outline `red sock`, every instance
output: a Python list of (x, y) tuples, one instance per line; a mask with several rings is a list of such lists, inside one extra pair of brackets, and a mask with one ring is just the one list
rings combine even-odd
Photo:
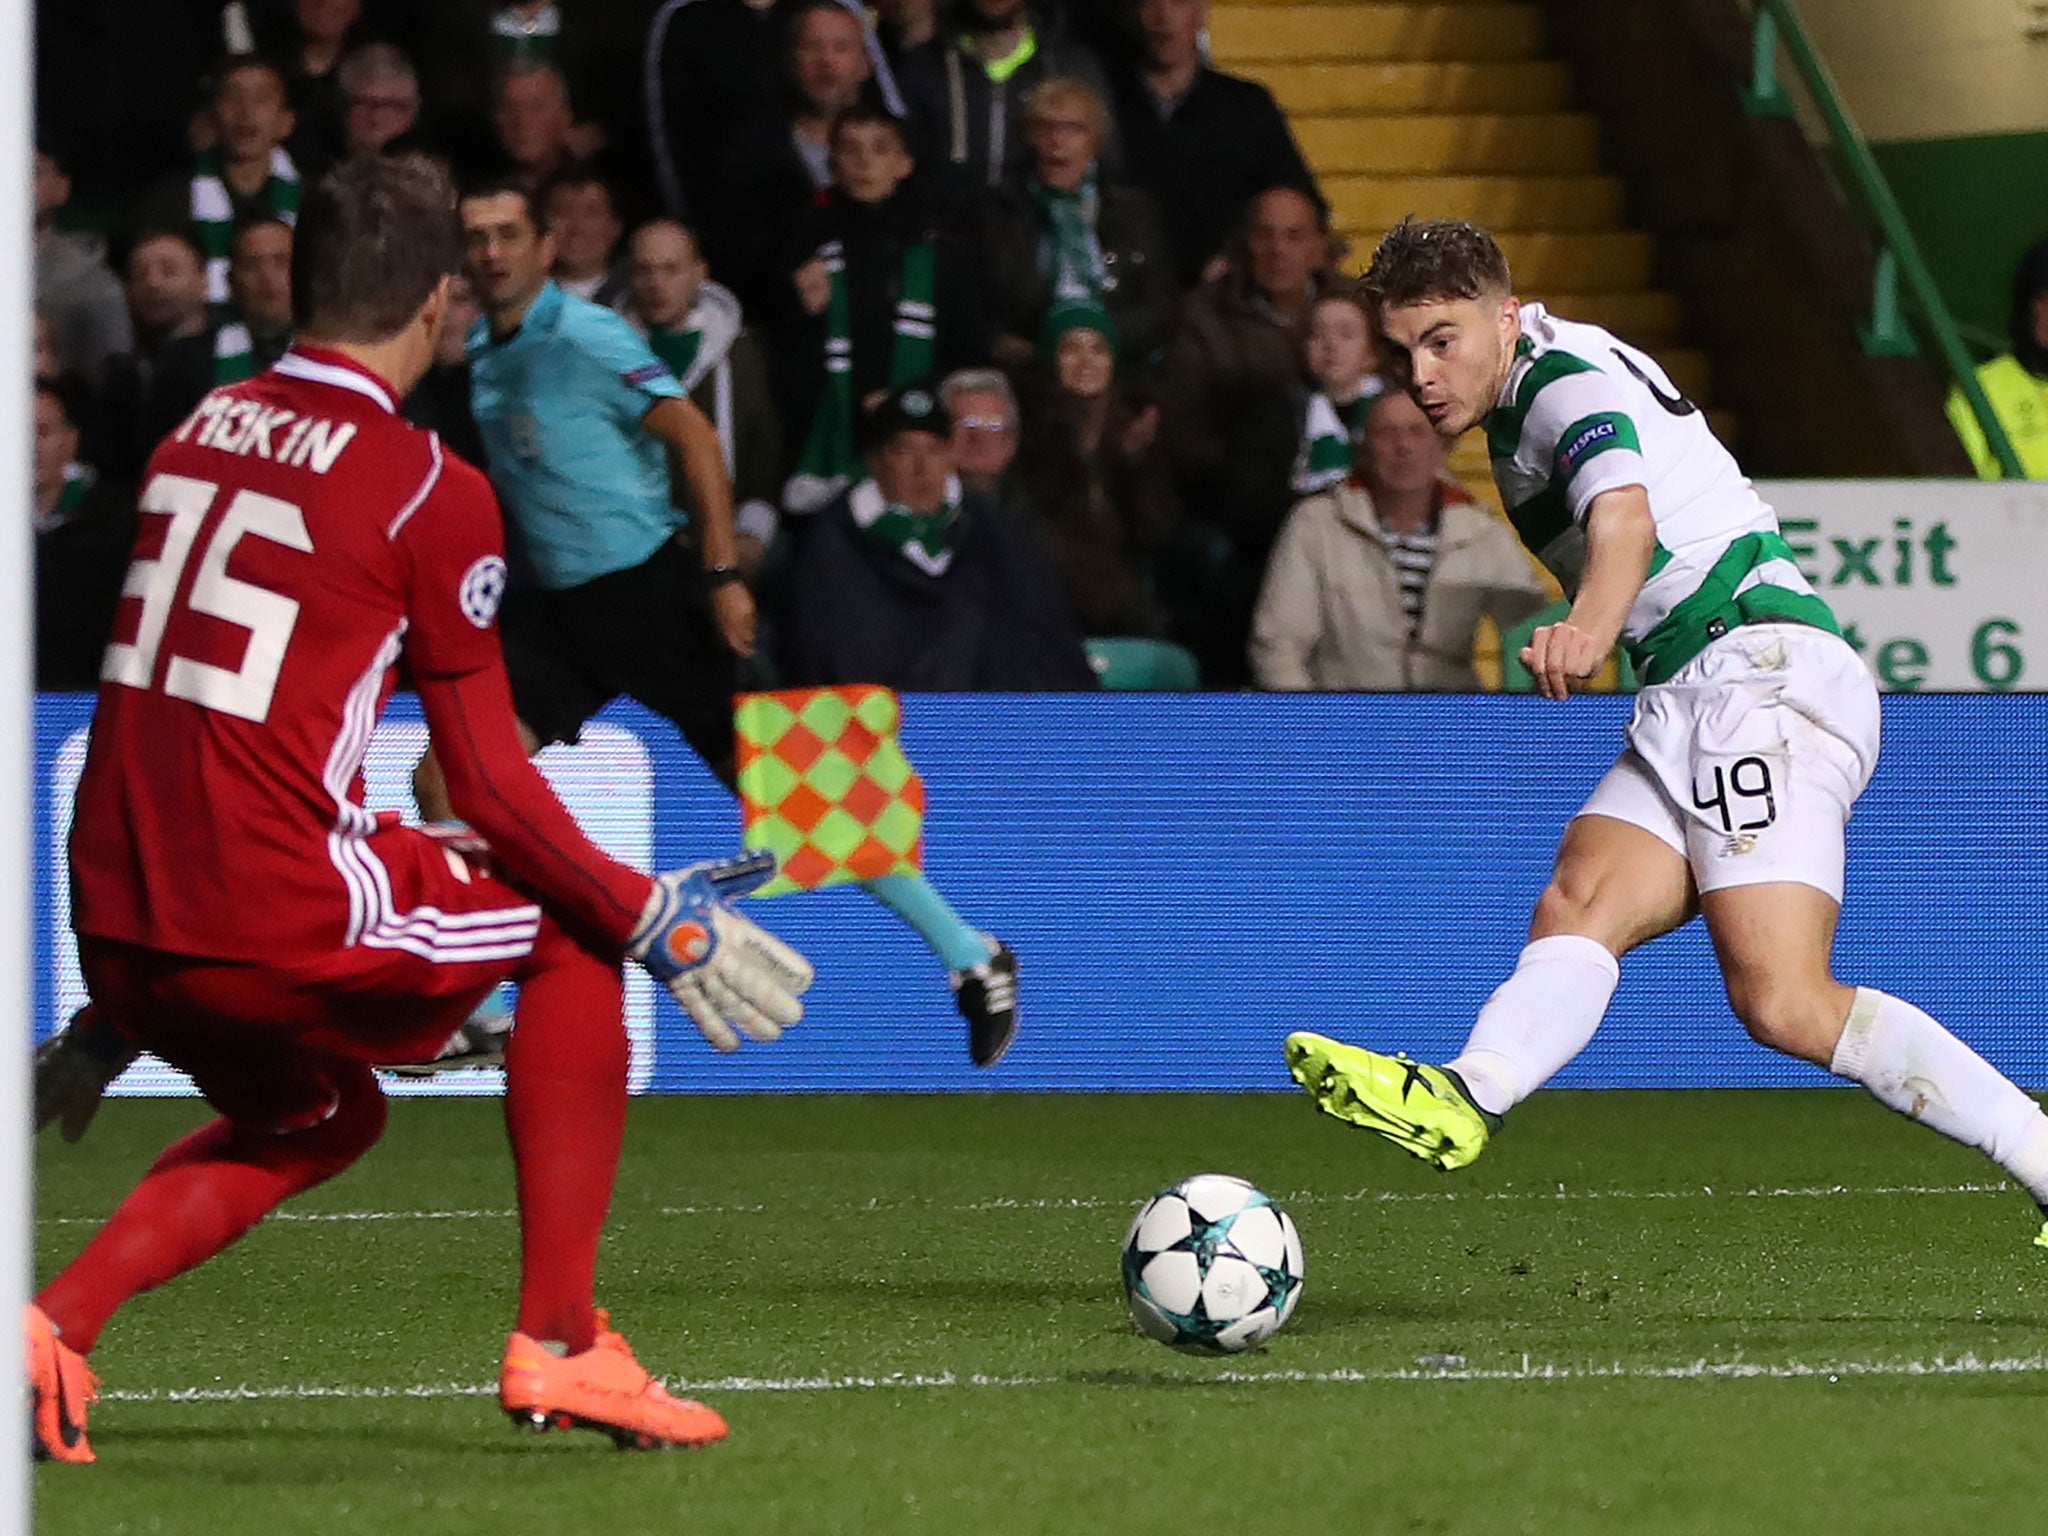
[(340, 1099), (332, 1115), (306, 1130), (281, 1133), (241, 1128), (222, 1117), (171, 1144), (78, 1257), (36, 1299), (71, 1348), (89, 1353), (105, 1323), (125, 1301), (194, 1267), (231, 1245), (280, 1203), (342, 1172), (375, 1143), (385, 1124), (386, 1104), (369, 1068), (337, 1059), (328, 1075)]
[(621, 967), (586, 950), (547, 920), (527, 968), (520, 972), (516, 1023), (506, 1049), (506, 1120), (514, 1160), (521, 1219), (522, 1263), (518, 1329), (536, 1339), (558, 1341), (577, 1353), (595, 1342), (594, 1279), (598, 1246), (616, 1174), (627, 1112), (628, 1043), (623, 1020)]

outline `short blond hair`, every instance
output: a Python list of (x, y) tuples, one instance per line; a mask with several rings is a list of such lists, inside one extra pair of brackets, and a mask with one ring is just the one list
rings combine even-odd
[(1070, 76), (1053, 76), (1042, 81), (1025, 94), (1023, 120), (1027, 129), (1033, 122), (1058, 110), (1063, 106), (1078, 106), (1088, 122), (1098, 148), (1109, 140), (1111, 121), (1109, 109), (1101, 94), (1086, 80)]

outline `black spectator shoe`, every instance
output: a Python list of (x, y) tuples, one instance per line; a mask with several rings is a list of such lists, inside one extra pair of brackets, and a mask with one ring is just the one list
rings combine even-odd
[(1007, 944), (995, 939), (995, 952), (986, 960), (969, 968), (953, 971), (950, 978), (958, 1009), (967, 1022), (970, 1056), (976, 1066), (986, 1068), (998, 1062), (1011, 1044), (1017, 1029), (1017, 957)]

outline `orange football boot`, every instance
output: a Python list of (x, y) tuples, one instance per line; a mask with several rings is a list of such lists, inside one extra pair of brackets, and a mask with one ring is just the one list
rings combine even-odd
[(598, 1332), (593, 1346), (577, 1354), (559, 1357), (523, 1331), (510, 1334), (501, 1367), (500, 1405), (517, 1422), (539, 1432), (552, 1428), (588, 1428), (610, 1435), (620, 1449), (655, 1449), (673, 1446), (707, 1446), (725, 1438), (729, 1427), (720, 1414), (700, 1403), (672, 1396), (636, 1359), (624, 1337), (610, 1329), (608, 1315), (602, 1309), (596, 1313)]
[(47, 1315), (33, 1302), (25, 1306), (26, 1367), (33, 1400), (33, 1452), (36, 1458), (75, 1463), (92, 1463), (97, 1459), (86, 1437), (87, 1408), (97, 1398), (99, 1382), (81, 1354), (64, 1344)]

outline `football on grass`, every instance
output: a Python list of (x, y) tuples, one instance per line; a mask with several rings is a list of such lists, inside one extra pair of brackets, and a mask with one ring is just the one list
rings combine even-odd
[(1208, 1172), (1184, 1180), (1147, 1201), (1134, 1218), (1123, 1242), (1122, 1275), (1130, 1311), (1140, 1331), (1152, 1339), (1194, 1353), (1230, 1354), (1256, 1347), (1274, 1335), (1292, 1314), (1303, 1288), (1303, 1249), (1293, 1223), (1279, 1206), (1241, 1177)]

